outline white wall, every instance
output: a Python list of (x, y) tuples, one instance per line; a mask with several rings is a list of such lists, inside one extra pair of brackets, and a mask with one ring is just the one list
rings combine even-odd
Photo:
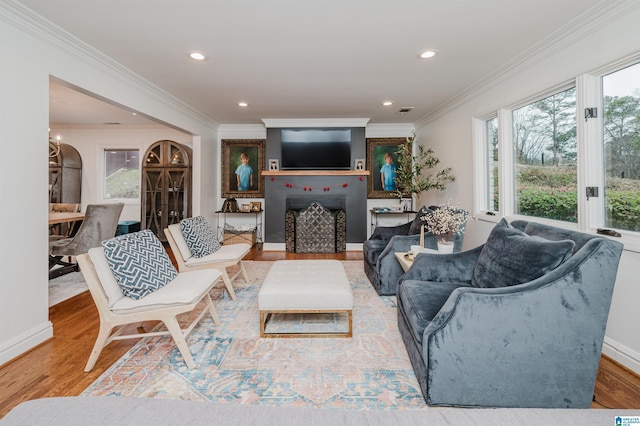
[[(419, 141), (427, 146), (432, 147), (444, 166), (452, 166), (458, 180), (443, 193), (427, 193), (422, 198), (433, 204), (452, 198), (471, 212), (473, 207), (472, 118), (481, 118), (491, 112), (570, 80), (581, 74), (590, 72), (640, 51), (640, 4), (636, 3), (635, 7), (627, 7), (626, 11), (614, 20), (609, 16), (601, 22), (599, 27), (590, 29), (579, 37), (575, 34), (570, 35), (571, 41), (557, 41), (554, 47), (534, 60), (522, 62), (518, 68), (482, 89), (478, 89), (417, 129)], [(620, 265), (606, 335), (604, 353), (640, 373), (640, 335), (637, 331), (637, 303), (640, 299), (637, 272), (640, 267), (640, 253), (624, 251)], [(484, 241), (495, 223), (481, 220), (470, 220), (465, 238), (465, 248), (475, 247)]]
[(48, 208), (47, 157), (49, 89), (50, 75), (166, 123), (191, 135), (194, 152), (194, 215), (213, 206), (216, 171), (211, 165), (216, 161), (217, 125), (119, 65), (71, 37), (53, 30), (19, 3), (0, 2), (0, 51), (4, 54), (0, 72), (0, 141), (6, 161), (0, 171), (2, 208), (0, 212), (0, 219), (4, 226), (1, 254), (2, 276), (0, 283), (0, 365), (52, 336), (54, 330), (48, 319), (48, 235), (47, 214)]

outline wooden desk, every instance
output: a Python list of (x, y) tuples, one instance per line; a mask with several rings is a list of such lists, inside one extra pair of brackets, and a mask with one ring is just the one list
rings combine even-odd
[(72, 222), (80, 221), (84, 219), (84, 213), (78, 212), (49, 212), (49, 225), (65, 223)]

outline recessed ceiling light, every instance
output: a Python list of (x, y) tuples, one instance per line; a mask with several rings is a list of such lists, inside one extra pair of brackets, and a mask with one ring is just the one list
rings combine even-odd
[(188, 55), (191, 59), (193, 59), (197, 61), (202, 61), (206, 60), (206, 56), (203, 53), (199, 52), (189, 52)]
[(389, 106), (393, 105), (393, 102), (391, 101), (385, 101), (381, 104), (384, 106)]
[(418, 55), (418, 58), (422, 59), (426, 59), (434, 57), (437, 53), (437, 50), (433, 49), (429, 49), (422, 52)]
[(247, 107), (248, 105), (248, 103), (246, 102), (238, 102), (238, 106), (243, 107)]

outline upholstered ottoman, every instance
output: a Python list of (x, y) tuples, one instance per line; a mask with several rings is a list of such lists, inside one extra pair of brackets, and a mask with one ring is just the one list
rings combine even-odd
[[(336, 260), (284, 260), (275, 262), (264, 281), (258, 295), (258, 304), (260, 315), (260, 337), (352, 337), (352, 329), (353, 293), (342, 264)], [(348, 317), (348, 332), (326, 332), (306, 333), (302, 332), (266, 333), (265, 328), (270, 318), (273, 313), (293, 314), (298, 313), (346, 313)]]

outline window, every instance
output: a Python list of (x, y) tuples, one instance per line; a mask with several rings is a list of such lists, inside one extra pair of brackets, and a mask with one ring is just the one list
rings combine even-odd
[(577, 76), (574, 82), (567, 82), (547, 92), (474, 120), (473, 132), (476, 184), (473, 204), (479, 217), (493, 222), (504, 216), (523, 216), (539, 221), (553, 221), (553, 224), (595, 233), (598, 228), (614, 229), (620, 232), (626, 249), (640, 252), (640, 54), (631, 59), (607, 66), (594, 73)]
[(140, 183), (141, 177), (140, 173), (139, 150), (135, 149), (104, 149), (104, 184), (103, 199), (136, 199), (140, 197)]
[(602, 78), (604, 115), (603, 132), (603, 137), (605, 168), (605, 223), (607, 227), (639, 232), (640, 228), (640, 63), (607, 75)]
[(512, 111), (512, 122), (515, 175), (515, 201), (514, 212), (523, 215), (573, 222), (577, 222), (576, 115), (576, 103), (575, 88), (571, 88), (536, 101)]
[(486, 148), (486, 195), (487, 199), (485, 200), (486, 210), (496, 212), (499, 210), (499, 199), (498, 195), (499, 181), (498, 144), (498, 119), (495, 117), (484, 122), (486, 142)]

